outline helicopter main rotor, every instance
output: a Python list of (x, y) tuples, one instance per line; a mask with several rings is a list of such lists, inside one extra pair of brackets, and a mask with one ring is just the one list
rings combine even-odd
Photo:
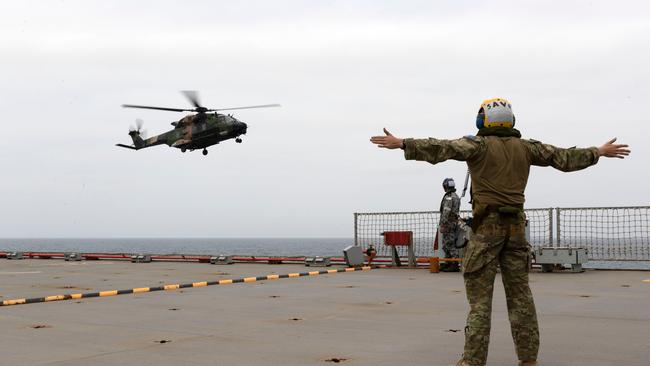
[(249, 109), (256, 108), (279, 107), (279, 104), (273, 104), (259, 105), (239, 107), (229, 108), (223, 108), (209, 109), (204, 107), (200, 104), (198, 96), (198, 92), (194, 91), (181, 91), (195, 107), (194, 109), (178, 108), (157, 107), (153, 106), (148, 106), (127, 104), (123, 104), (122, 107), (127, 108), (133, 108), (146, 109), (159, 110), (179, 112), (195, 112), (199, 113), (214, 112), (228, 110)]

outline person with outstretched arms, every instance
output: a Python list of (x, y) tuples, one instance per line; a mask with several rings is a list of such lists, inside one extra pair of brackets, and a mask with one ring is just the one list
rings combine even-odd
[(515, 119), (510, 102), (500, 97), (483, 101), (476, 117), (477, 134), (453, 140), (430, 138), (426, 139), (398, 138), (384, 128), (385, 135), (372, 137), (370, 141), (383, 149), (402, 149), (407, 160), (424, 161), (435, 164), (451, 159), (466, 162), (472, 179), (472, 235), (464, 253), (462, 268), (467, 297), (470, 308), (465, 329), (465, 343), (463, 356), (455, 366), (482, 366), (486, 363), (490, 335), (491, 311), (494, 280), (499, 266), (506, 294), (508, 313), (514, 343), (520, 366), (538, 366), (539, 332), (535, 307), (528, 281), (530, 246), (525, 237), (524, 194), (531, 166), (550, 166), (564, 172), (581, 170), (596, 164), (600, 157), (623, 158), (631, 153), (626, 144), (615, 144), (616, 137), (599, 147), (581, 148), (561, 148), (530, 139), (522, 139), (519, 131), (515, 127)]

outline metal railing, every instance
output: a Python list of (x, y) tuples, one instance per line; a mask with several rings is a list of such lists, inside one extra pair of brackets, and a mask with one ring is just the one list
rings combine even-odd
[[(589, 259), (607, 261), (650, 261), (650, 206), (637, 206), (633, 207), (544, 208), (525, 210), (528, 219), (529, 241), (533, 247), (583, 247), (588, 249)], [(383, 245), (382, 233), (386, 231), (413, 231), (413, 247), (417, 256), (430, 256), (434, 255), (433, 244), (435, 239), (440, 213), (436, 211), (413, 212), (354, 213), (355, 245), (366, 247), (373, 243), (380, 256), (390, 256), (389, 249)], [(471, 215), (471, 211), (461, 211), (462, 218)], [(405, 252), (400, 254), (406, 255), (405, 248), (398, 248)]]
[(650, 260), (650, 206), (636, 206), (634, 207), (602, 207), (580, 208), (556, 208), (556, 246), (587, 247), (589, 258), (595, 260), (610, 260), (627, 261)]

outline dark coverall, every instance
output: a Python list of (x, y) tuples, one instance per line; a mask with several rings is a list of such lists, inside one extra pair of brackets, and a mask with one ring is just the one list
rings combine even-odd
[[(459, 212), (460, 208), (460, 199), (454, 191), (449, 191), (443, 196), (440, 207), (440, 223), (439, 221), (440, 234), (442, 234), (441, 246), (444, 252), (446, 258), (458, 258), (460, 254), (460, 250), (456, 246), (456, 233), (458, 225)], [(443, 262), (439, 268), (442, 270), (458, 271), (458, 262)]]

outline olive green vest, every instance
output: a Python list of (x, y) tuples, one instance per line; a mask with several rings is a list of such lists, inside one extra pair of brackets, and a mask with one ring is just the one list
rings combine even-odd
[(523, 205), (525, 200), (524, 191), (526, 187), (531, 164), (531, 160), (529, 151), (520, 138), (510, 137), (484, 136), (486, 149), (484, 153), (467, 160), (472, 179), (472, 198), (474, 205), (515, 206)]

